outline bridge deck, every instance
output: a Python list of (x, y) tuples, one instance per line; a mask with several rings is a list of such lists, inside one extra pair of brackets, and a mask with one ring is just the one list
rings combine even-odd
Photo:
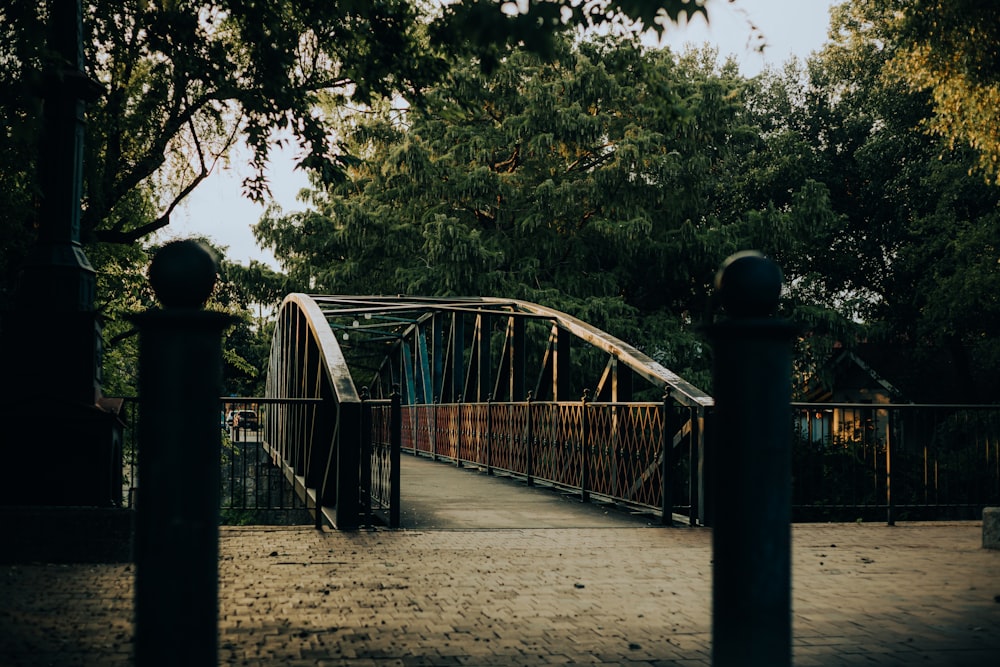
[[(412, 528), (341, 533), (301, 527), (224, 527), (220, 533), (220, 664), (277, 665), (709, 665), (711, 646), (711, 533), (706, 529), (647, 527), (646, 520), (579, 504), (546, 492), (405, 456), (403, 491), (413, 504), (405, 518)], [(796, 525), (793, 529), (793, 652), (795, 665), (893, 665), (978, 666), (1000, 664), (1000, 551), (982, 550), (980, 522), (897, 525), (853, 524)], [(132, 664), (133, 567), (126, 565), (32, 565), (0, 566), (0, 664)], [(437, 507), (420, 507), (421, 492), (451, 499)]]
[(491, 476), (470, 468), (457, 469), (442, 462), (403, 454), (401, 458), (401, 527), (412, 529), (518, 529), (545, 528), (599, 528), (630, 526), (640, 527), (659, 520), (651, 515), (633, 515), (611, 507), (580, 502), (579, 497), (560, 493), (548, 488), (530, 487), (523, 482), (500, 476)]

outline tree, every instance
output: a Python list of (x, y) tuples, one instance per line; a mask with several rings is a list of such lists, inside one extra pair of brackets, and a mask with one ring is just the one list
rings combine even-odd
[(813, 176), (827, 187), (838, 221), (810, 252), (816, 295), (854, 306), (847, 312), (865, 323), (867, 341), (891, 344), (912, 370), (892, 379), (919, 399), (953, 402), (995, 400), (998, 395), (996, 350), (1000, 310), (994, 303), (998, 271), (1000, 195), (977, 176), (968, 176), (972, 150), (926, 132), (927, 123), (935, 117), (934, 100), (927, 91), (914, 90), (896, 75), (895, 59), (904, 47), (893, 6), (856, 0), (834, 10), (830, 42), (808, 65), (808, 79), (797, 98), (802, 103), (792, 111), (792, 122), (811, 147)]
[(743, 107), (745, 83), (730, 62), (719, 66), (714, 51), (691, 52), (680, 57), (622, 40), (599, 39), (590, 42), (557, 44), (551, 61), (526, 53), (512, 54), (487, 75), (472, 61), (454, 71), (450, 85), (429, 89), (420, 108), (405, 108), (387, 101), (367, 112), (345, 115), (339, 133), (351, 153), (359, 158), (342, 183), (318, 184), (307, 211), (287, 214), (271, 209), (255, 228), (259, 241), (272, 248), (293, 281), (316, 291), (342, 293), (481, 294), (522, 298), (564, 310), (624, 338), (704, 387), (708, 377), (695, 326), (708, 317), (709, 291), (715, 269), (727, 255), (749, 246), (775, 254), (788, 247), (792, 228), (801, 229), (795, 183), (783, 202), (749, 201), (743, 185), (749, 152), (762, 143)]
[(899, 45), (890, 70), (915, 90), (930, 92), (935, 113), (926, 123), (932, 131), (946, 138), (950, 148), (959, 144), (971, 146), (978, 154), (977, 166), (989, 181), (1000, 185), (1000, 33), (1000, 16), (994, 3), (965, 0), (917, 0), (903, 4), (895, 24)]
[[(314, 113), (321, 98), (336, 108), (366, 105), (369, 100), (395, 94), (419, 105), (424, 88), (447, 77), (450, 58), (473, 52), (483, 68), (520, 45), (544, 53), (555, 34), (584, 27), (612, 25), (623, 30), (662, 29), (681, 18), (706, 13), (701, 1), (559, 0), (526, 3), (474, 0), (446, 4), (392, 0), (329, 2), (325, 0), (257, 0), (253, 2), (190, 0), (84, 0), (86, 73), (100, 91), (88, 107), (81, 241), (87, 246), (99, 242), (143, 246), (154, 232), (168, 226), (174, 209), (228, 154), (235, 141), (245, 141), (251, 149), (251, 175), (245, 182), (246, 195), (260, 199), (267, 194), (267, 154), (279, 131), (285, 132), (301, 151), (300, 166), (329, 181), (340, 178), (352, 159), (332, 135), (327, 117)], [(47, 3), (16, 2), (0, 4), (0, 118), (6, 131), (0, 134), (0, 205), (5, 221), (0, 227), (0, 309), (5, 307), (38, 224), (37, 158), (40, 150), (42, 101), (39, 93), (61, 82), (50, 77), (59, 68), (46, 44)]]
[[(544, 51), (553, 32), (614, 22), (664, 29), (657, 16), (673, 19), (705, 12), (700, 3), (678, 0), (645, 3), (609, 1), (527, 3), (522, 13), (510, 12), (504, 3), (481, 0), (450, 4), (437, 13), (430, 4), (398, 0), (330, 3), (318, 0), (273, 0), (254, 2), (179, 0), (168, 2), (91, 0), (85, 3), (86, 57), (90, 75), (104, 93), (90, 106), (84, 237), (131, 244), (166, 225), (175, 206), (200, 183), (240, 136), (252, 147), (254, 174), (245, 183), (249, 195), (261, 198), (267, 188), (265, 172), (268, 149), (275, 130), (288, 130), (304, 151), (301, 166), (335, 179), (348, 159), (330, 139), (326, 119), (313, 113), (320, 95), (339, 104), (364, 104), (374, 96), (401, 94), (415, 101), (425, 86), (440, 80), (447, 70), (445, 55), (470, 49), (499, 54), (505, 46), (523, 44)], [(45, 49), (46, 4), (16, 3), (0, 8), (2, 81), (12, 93), (6, 120), (17, 120), (6, 138), (25, 157), (36, 145), (38, 104), (35, 96), (50, 57)], [(144, 216), (119, 209), (137, 198), (154, 205)], [(20, 176), (30, 175), (33, 160), (26, 161)], [(477, 26), (475, 43), (467, 40), (472, 25)]]

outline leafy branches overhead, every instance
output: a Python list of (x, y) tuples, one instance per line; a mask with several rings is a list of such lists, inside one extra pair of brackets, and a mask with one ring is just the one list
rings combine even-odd
[[(525, 52), (513, 53), (487, 75), (474, 60), (454, 70), (449, 85), (429, 88), (419, 109), (384, 103), (344, 118), (338, 132), (359, 162), (347, 170), (345, 181), (326, 184), (310, 194), (311, 211), (286, 214), (272, 208), (256, 227), (257, 239), (272, 248), (294, 281), (314, 291), (341, 293), (478, 294), (524, 298), (568, 311), (650, 350), (674, 369), (691, 360), (698, 343), (691, 326), (703, 318), (712, 276), (721, 259), (738, 249), (755, 246), (771, 253), (784, 252), (808, 233), (808, 224), (795, 214), (799, 187), (815, 209), (829, 208), (824, 189), (806, 187), (805, 179), (786, 180), (781, 201), (749, 200), (744, 187), (747, 151), (766, 148), (745, 107), (746, 84), (730, 63), (719, 65), (714, 51), (696, 51), (678, 57), (668, 51), (647, 51), (626, 39), (598, 39), (587, 42), (556, 41), (549, 61)], [(775, 192), (770, 181), (760, 190)]]
[[(267, 190), (265, 171), (269, 143), (275, 130), (290, 130), (305, 152), (303, 164), (327, 176), (338, 173), (344, 166), (321, 118), (313, 113), (319, 91), (330, 91), (364, 101), (371, 93), (384, 94), (417, 86), (417, 76), (433, 78), (442, 68), (439, 59), (423, 48), (412, 3), (399, 0), (339, 4), (302, 0), (206, 3), (198, 1), (109, 3), (101, 0), (89, 3), (85, 24), (90, 32), (88, 61), (107, 94), (90, 114), (87, 197), (83, 229), (106, 241), (132, 242), (168, 224), (173, 207), (203, 180), (241, 135), (252, 149), (254, 175), (245, 182), (249, 195), (260, 198)], [(155, 215), (139, 218), (117, 207), (136, 189), (152, 181), (159, 203)]]
[(1000, 185), (1000, 43), (1000, 15), (995, 4), (962, 0), (917, 0), (904, 4), (898, 26), (901, 47), (893, 63), (893, 72), (916, 90), (928, 91), (932, 96), (935, 114), (928, 124), (933, 131), (948, 139), (951, 145), (962, 144), (970, 146), (978, 152), (978, 167), (990, 181)]
[[(351, 158), (331, 138), (327, 118), (314, 112), (320, 93), (328, 100), (366, 104), (377, 97), (399, 95), (416, 102), (426, 87), (442, 80), (448, 69), (448, 57), (471, 50), (499, 57), (510, 47), (520, 45), (545, 53), (553, 34), (577, 27), (619, 23), (663, 29), (664, 23), (705, 10), (693, 0), (503, 2), (496, 0), (471, 0), (443, 5), (408, 0), (216, 0), (87, 0), (83, 3), (87, 73), (105, 92), (89, 107), (83, 239), (132, 243), (167, 225), (176, 206), (224, 159), (238, 140), (250, 145), (252, 175), (245, 181), (246, 194), (259, 199), (267, 195), (266, 158), (276, 131), (290, 132), (301, 149), (301, 164), (329, 182), (341, 178)], [(46, 50), (47, 3), (8, 3), (0, 8), (0, 73), (5, 89), (4, 119), (10, 131), (3, 138), (3, 154), (16, 149), (11, 170), (21, 181), (11, 184), (30, 200), (39, 125), (39, 82), (53, 64)]]

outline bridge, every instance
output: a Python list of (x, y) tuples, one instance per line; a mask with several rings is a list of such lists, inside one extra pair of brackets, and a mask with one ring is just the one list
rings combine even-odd
[[(368, 514), (368, 503), (391, 511), (397, 484), (393, 482), (392, 439), (398, 439), (398, 448), (506, 474), (576, 492), (584, 499), (594, 497), (646, 509), (670, 523), (674, 507), (676, 471), (682, 454), (689, 459), (704, 447), (704, 414), (713, 399), (639, 350), (569, 315), (525, 301), (484, 298), (430, 298), (291, 295), (285, 299), (278, 315), (262, 408), (268, 452), (289, 471), (319, 516), (338, 528), (355, 528)], [(703, 483), (695, 475), (684, 480), (690, 519), (696, 522)]]

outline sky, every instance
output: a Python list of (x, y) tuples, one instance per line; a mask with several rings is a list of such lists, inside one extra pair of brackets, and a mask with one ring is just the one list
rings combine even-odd
[[(698, 17), (688, 25), (670, 26), (665, 39), (673, 51), (681, 50), (687, 45), (713, 44), (719, 49), (720, 57), (734, 56), (745, 76), (752, 76), (768, 65), (778, 67), (794, 55), (802, 59), (820, 48), (826, 40), (829, 21), (829, 10), (835, 0), (716, 0), (708, 0), (709, 23)], [(277, 269), (278, 265), (271, 252), (257, 248), (251, 229), (263, 212), (263, 206), (242, 197), (242, 180), (252, 173), (248, 164), (248, 153), (245, 148), (233, 156), (230, 167), (218, 166), (173, 214), (170, 225), (158, 240), (164, 241), (195, 236), (207, 237), (219, 246), (226, 247), (228, 259), (245, 265), (256, 259)], [(287, 213), (305, 208), (296, 198), (299, 191), (309, 184), (305, 174), (293, 168), (298, 149), (293, 145), (273, 149), (268, 174), (273, 200)], [(763, 53), (757, 51), (758, 40), (750, 25), (754, 25), (767, 43)]]

